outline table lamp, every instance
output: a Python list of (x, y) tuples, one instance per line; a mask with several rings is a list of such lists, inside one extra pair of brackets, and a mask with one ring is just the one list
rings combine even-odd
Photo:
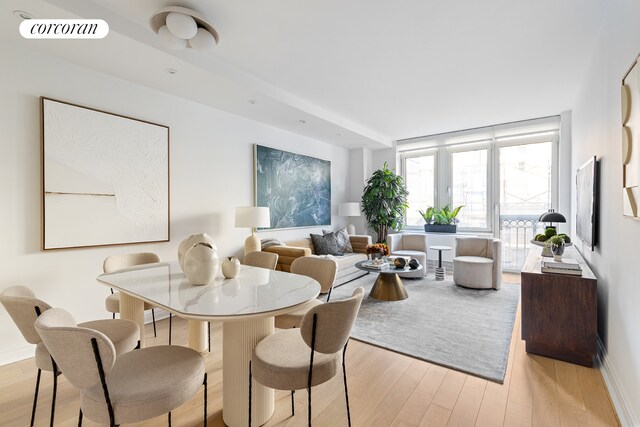
[[(550, 209), (541, 215), (538, 220), (540, 222), (547, 222), (548, 224), (547, 228), (552, 228), (556, 229), (556, 226), (553, 225), (553, 223), (566, 223), (566, 219), (563, 215), (559, 213), (554, 211), (554, 209)], [(541, 255), (544, 257), (552, 257), (553, 255), (550, 246), (544, 246)]]
[(261, 250), (260, 240), (254, 233), (255, 227), (270, 227), (270, 214), (269, 207), (237, 207), (235, 217), (235, 227), (242, 228), (244, 227), (251, 228), (252, 234), (244, 241), (244, 254)]
[[(347, 202), (339, 204), (338, 215), (341, 216), (352, 217), (356, 217), (361, 215), (360, 206), (358, 202)], [(347, 226), (347, 231), (349, 235), (355, 235), (355, 226), (350, 223)]]

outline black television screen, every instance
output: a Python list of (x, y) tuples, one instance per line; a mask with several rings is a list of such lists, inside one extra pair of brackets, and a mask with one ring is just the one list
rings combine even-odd
[(577, 190), (576, 219), (576, 236), (593, 250), (597, 244), (598, 204), (598, 163), (595, 156), (577, 170), (576, 179)]

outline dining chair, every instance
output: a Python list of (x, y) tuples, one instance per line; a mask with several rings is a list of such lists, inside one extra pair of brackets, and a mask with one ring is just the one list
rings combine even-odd
[(166, 345), (144, 348), (118, 356), (113, 343), (106, 335), (94, 329), (77, 325), (73, 317), (64, 309), (52, 308), (36, 319), (35, 328), (70, 383), (80, 390), (80, 408), (78, 422), (80, 427), (84, 416), (100, 424), (108, 424), (112, 427), (125, 423), (140, 422), (167, 413), (169, 427), (171, 423), (171, 411), (191, 399), (204, 384), (204, 426), (207, 421), (207, 377), (204, 359), (199, 353), (187, 347)]
[[(133, 253), (127, 254), (112, 255), (106, 258), (103, 263), (103, 273), (113, 273), (126, 268), (147, 264), (160, 262), (159, 256), (154, 253)], [(116, 313), (120, 313), (120, 303), (119, 292), (114, 292), (113, 288), (110, 288), (111, 294), (105, 300), (105, 306), (107, 311), (111, 313), (115, 320)], [(153, 325), (154, 337), (158, 337), (157, 336), (154, 306), (144, 301), (144, 311), (151, 310)], [(169, 312), (169, 344), (171, 344), (172, 314)]]
[[(27, 342), (36, 345), (35, 356), (35, 362), (37, 369), (37, 375), (32, 408), (30, 426), (34, 425), (41, 374), (42, 369), (53, 373), (53, 393), (50, 418), (50, 423), (52, 427), (54, 422), (57, 385), (57, 377), (61, 372), (56, 362), (51, 356), (47, 348), (36, 331), (34, 325), (35, 320), (43, 313), (51, 309), (50, 305), (36, 297), (32, 290), (23, 286), (15, 286), (4, 289), (0, 294), (0, 301), (9, 314)], [(134, 349), (139, 345), (140, 330), (137, 324), (127, 320), (113, 319), (86, 322), (79, 325), (80, 326), (97, 330), (109, 338), (113, 344), (117, 355), (121, 355)]]
[(276, 269), (278, 258), (278, 254), (267, 252), (258, 251), (254, 251), (249, 253), (244, 256), (243, 264), (272, 270)]
[[(320, 294), (327, 293), (327, 302), (329, 301), (337, 273), (338, 266), (336, 261), (330, 258), (310, 257), (299, 257), (292, 262), (291, 267), (291, 273), (303, 275), (313, 278), (320, 283), (321, 289)], [(310, 309), (323, 303), (319, 299), (314, 299), (296, 310), (275, 317), (275, 327), (285, 329), (299, 327), (304, 316)]]
[(249, 365), (249, 427), (251, 427), (252, 383), (255, 381), (267, 387), (282, 390), (291, 390), (291, 414), (295, 416), (294, 391), (306, 388), (308, 392), (308, 425), (311, 426), (312, 413), (311, 387), (328, 381), (337, 375), (341, 361), (344, 384), (348, 425), (351, 426), (345, 360), (347, 346), (351, 329), (357, 316), (364, 294), (364, 288), (357, 287), (350, 298), (326, 303), (314, 307), (304, 316), (300, 328), (279, 331), (266, 337), (258, 343), (253, 352)]

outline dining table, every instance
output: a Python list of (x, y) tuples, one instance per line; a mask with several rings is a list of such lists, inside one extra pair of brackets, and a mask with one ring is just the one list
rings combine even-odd
[[(223, 337), (223, 420), (229, 427), (248, 426), (249, 394), (249, 363), (254, 348), (262, 339), (274, 332), (274, 316), (295, 310), (318, 296), (320, 291), (320, 284), (310, 277), (279, 271), (247, 266), (242, 266), (237, 277), (225, 280), (220, 273), (212, 283), (198, 287), (189, 283), (177, 262), (162, 262), (128, 268), (117, 272), (101, 274), (96, 278), (99, 283), (120, 291), (120, 318), (135, 321), (144, 332), (144, 302), (188, 320), (188, 347), (202, 353), (206, 352), (207, 334), (207, 321), (222, 321)], [(255, 382), (252, 386), (252, 420), (255, 425), (263, 425), (273, 415), (275, 403), (274, 390)], [(144, 333), (140, 333), (140, 346), (145, 347)]]

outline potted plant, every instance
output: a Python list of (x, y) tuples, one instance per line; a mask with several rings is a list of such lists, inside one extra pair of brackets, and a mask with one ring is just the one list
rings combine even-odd
[(565, 249), (565, 238), (561, 235), (554, 235), (547, 240), (547, 245), (549, 245), (553, 254), (555, 261), (560, 262)]
[(377, 242), (381, 243), (385, 242), (389, 230), (397, 230), (401, 229), (404, 222), (404, 217), (405, 211), (408, 206), (406, 200), (408, 193), (405, 187), (403, 178), (395, 173), (387, 167), (387, 163), (385, 162), (382, 169), (376, 170), (367, 181), (361, 201), (363, 212), (369, 227), (377, 232)]
[(420, 210), (419, 212), (425, 221), (425, 225), (424, 226), (425, 232), (433, 232), (456, 233), (458, 220), (457, 216), (463, 205), (457, 207), (451, 210), (448, 205), (439, 210), (433, 207), (429, 207), (424, 211)]

